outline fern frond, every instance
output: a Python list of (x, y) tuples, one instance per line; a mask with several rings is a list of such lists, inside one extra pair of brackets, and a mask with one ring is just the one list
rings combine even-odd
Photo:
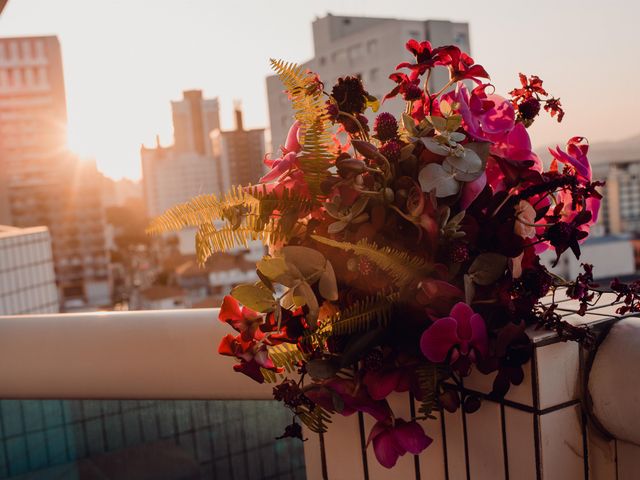
[(321, 88), (318, 88), (316, 77), (299, 65), (278, 60), (271, 59), (271, 66), (281, 80), (291, 99), (295, 117), (301, 124), (301, 142), (302, 150), (298, 159), (304, 178), (315, 201), (324, 197), (321, 187), (322, 183), (328, 176), (328, 170), (332, 156), (331, 151), (333, 144), (331, 133), (331, 125), (322, 93)]
[(305, 405), (302, 405), (296, 409), (296, 414), (302, 423), (313, 432), (318, 433), (325, 433), (327, 430), (327, 424), (331, 422), (331, 415), (321, 407), (317, 405), (312, 409)]
[(364, 256), (372, 262), (380, 269), (387, 273), (394, 281), (399, 288), (403, 288), (413, 282), (415, 282), (427, 275), (431, 270), (431, 265), (422, 258), (410, 255), (406, 252), (385, 246), (386, 247), (378, 247), (375, 243), (371, 243), (364, 239), (355, 244), (348, 242), (343, 242), (316, 235), (310, 236), (315, 240), (326, 245), (346, 251), (352, 251), (357, 255)]
[(217, 252), (227, 251), (239, 246), (247, 248), (250, 241), (261, 240), (265, 245), (287, 239), (290, 233), (279, 227), (279, 222), (275, 219), (271, 219), (266, 222), (256, 215), (247, 215), (242, 224), (237, 227), (230, 225), (226, 225), (220, 228), (216, 228), (212, 223), (201, 224), (196, 233), (196, 254), (198, 263), (203, 265), (210, 256)]
[(421, 395), (422, 400), (418, 412), (424, 417), (432, 417), (432, 411), (436, 408), (438, 383), (440, 378), (440, 372), (438, 366), (432, 363), (427, 363), (419, 366), (416, 370), (416, 374), (418, 381), (418, 385)]
[(293, 373), (297, 372), (300, 362), (306, 361), (306, 357), (298, 348), (295, 344), (284, 343), (279, 345), (268, 347), (268, 353), (269, 357), (276, 366), (284, 368), (287, 373)]
[(326, 321), (310, 335), (316, 336), (318, 341), (332, 335), (347, 335), (366, 331), (376, 327), (385, 326), (389, 323), (395, 302), (397, 302), (399, 295), (397, 292), (389, 295), (379, 295), (367, 297), (358, 301), (341, 311), (336, 313)]
[(221, 197), (211, 194), (198, 196), (185, 203), (174, 206), (153, 220), (147, 228), (147, 233), (156, 234), (171, 231), (176, 231), (189, 226), (199, 226), (217, 220), (221, 220), (228, 216), (230, 210), (243, 207), (248, 209), (258, 201), (241, 186), (236, 186)]

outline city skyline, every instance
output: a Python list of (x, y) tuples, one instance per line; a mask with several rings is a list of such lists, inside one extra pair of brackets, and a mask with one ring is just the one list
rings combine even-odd
[[(458, 2), (455, 9), (445, 5), (412, 6), (411, 11), (382, 2), (329, 1), (316, 5), (282, 1), (268, 5), (253, 1), (241, 8), (196, 1), (184, 2), (178, 12), (173, 3), (156, 1), (152, 11), (144, 1), (94, 3), (66, 0), (54, 3), (41, 0), (10, 1), (0, 19), (0, 36), (54, 34), (59, 37), (62, 47), (69, 120), (70, 148), (81, 155), (96, 159), (100, 170), (110, 177), (140, 178), (139, 145), (152, 145), (156, 133), (164, 144), (173, 143), (169, 101), (178, 99), (183, 89), (201, 88), (207, 97), (219, 97), (223, 129), (232, 126), (233, 99), (242, 99), (247, 127), (268, 127), (265, 78), (269, 73), (268, 58), (272, 56), (302, 63), (313, 56), (311, 22), (326, 13), (420, 19), (441, 19), (470, 22), (472, 55), (490, 72), (498, 90), (507, 91), (516, 85), (518, 71), (540, 75), (551, 92), (561, 97), (568, 113), (561, 126), (546, 118), (533, 127), (538, 146), (566, 140), (570, 131), (582, 134), (594, 142), (631, 137), (640, 130), (632, 116), (640, 106), (639, 97), (624, 94), (628, 83), (640, 73), (640, 67), (624, 59), (633, 39), (633, 11), (639, 7), (618, 1), (553, 4), (553, 17), (544, 18), (547, 1), (538, 2), (538, 11), (501, 1), (481, 10), (468, 1)], [(274, 146), (283, 139), (273, 139)], [(507, 19), (498, 18), (501, 11)], [(139, 34), (144, 24), (144, 36)]]

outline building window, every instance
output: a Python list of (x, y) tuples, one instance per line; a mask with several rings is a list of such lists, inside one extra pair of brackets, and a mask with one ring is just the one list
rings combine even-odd
[(367, 54), (371, 55), (377, 53), (378, 45), (378, 40), (376, 39), (372, 39), (367, 42)]
[(326, 57), (322, 56), (321, 58), (320, 56), (319, 62), (320, 66), (325, 66), (326, 64)]
[(340, 49), (333, 52), (332, 59), (333, 63), (344, 63), (347, 57), (345, 50)]
[(379, 74), (379, 70), (378, 68), (374, 68), (370, 70), (369, 79), (370, 82), (375, 82), (378, 80)]
[(359, 61), (363, 56), (363, 51), (362, 46), (359, 44), (353, 46), (349, 48), (348, 53), (349, 59), (351, 63), (353, 63)]
[(422, 35), (420, 31), (414, 30), (412, 30), (408, 32), (409, 36), (409, 38), (414, 39), (419, 41), (422, 39)]

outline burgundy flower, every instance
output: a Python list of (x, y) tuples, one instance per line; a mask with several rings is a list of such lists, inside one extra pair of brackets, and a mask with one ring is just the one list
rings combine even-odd
[(557, 265), (560, 257), (567, 249), (571, 249), (575, 256), (579, 259), (581, 254), (580, 249), (579, 242), (588, 236), (588, 232), (580, 229), (581, 226), (589, 223), (592, 217), (591, 212), (587, 210), (581, 210), (570, 222), (560, 221), (549, 227), (545, 233), (544, 236), (555, 249), (556, 253), (556, 258), (552, 266)]
[(420, 81), (419, 77), (413, 74), (409, 76), (403, 73), (396, 72), (390, 75), (388, 78), (397, 84), (389, 93), (385, 95), (383, 100), (392, 99), (400, 93), (405, 101), (414, 101), (422, 98), (423, 92), (419, 85)]
[(367, 444), (373, 443), (374, 452), (379, 463), (386, 468), (392, 468), (396, 463), (399, 457), (404, 455), (408, 452), (415, 455), (419, 454), (429, 446), (433, 440), (425, 434), (423, 429), (417, 422), (413, 421), (407, 422), (398, 418), (393, 423), (386, 421), (384, 422), (378, 421), (371, 430)]
[(264, 383), (264, 378), (261, 368), (280, 373), (285, 369), (277, 367), (268, 356), (267, 345), (254, 339), (247, 341), (243, 340), (242, 335), (234, 336), (229, 334), (222, 339), (217, 352), (222, 355), (235, 357), (241, 362), (233, 366), (234, 370), (243, 373), (259, 383)]
[[(313, 385), (305, 389), (305, 396), (328, 411), (336, 411), (342, 415), (347, 416), (351, 415), (357, 411), (367, 413), (379, 421), (386, 420), (391, 417), (391, 411), (387, 402), (383, 400), (375, 400), (369, 394), (366, 388), (358, 384), (352, 379), (345, 379), (336, 377), (322, 383)], [(340, 405), (337, 405), (336, 398), (340, 400)]]
[(422, 75), (429, 69), (436, 65), (438, 61), (438, 49), (432, 49), (431, 43), (428, 41), (419, 42), (414, 39), (410, 39), (406, 44), (406, 49), (413, 54), (416, 60), (416, 63), (403, 62), (396, 66), (396, 69), (407, 68), (417, 75)]
[(414, 374), (413, 370), (407, 367), (393, 367), (377, 371), (368, 371), (363, 378), (363, 382), (366, 386), (370, 396), (375, 400), (383, 400), (393, 392), (406, 392), (412, 389), (414, 381)]
[(475, 64), (474, 59), (454, 45), (438, 48), (439, 63), (449, 67), (451, 79), (454, 82), (467, 79), (471, 80), (479, 84), (481, 82), (478, 78), (483, 78), (490, 79), (489, 75), (481, 65)]
[(333, 86), (331, 95), (337, 104), (339, 110), (352, 114), (362, 113), (365, 109), (368, 94), (365, 90), (361, 79), (353, 76), (347, 76), (338, 79), (337, 83)]
[(476, 362), (479, 357), (487, 356), (488, 350), (488, 338), (485, 323), (482, 317), (476, 313), (465, 302), (459, 302), (452, 309), (449, 316), (438, 319), (423, 333), (420, 342), (420, 348), (427, 359), (435, 363), (443, 363), (449, 356), (449, 363), (462, 375), (468, 375), (472, 363)]

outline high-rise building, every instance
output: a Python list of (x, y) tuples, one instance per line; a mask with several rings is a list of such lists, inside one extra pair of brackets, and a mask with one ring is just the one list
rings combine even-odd
[(640, 135), (626, 140), (609, 143), (593, 144), (589, 150), (589, 156), (592, 166), (594, 179), (607, 182), (601, 189), (603, 197), (598, 223), (600, 232), (604, 234), (614, 234), (627, 233), (640, 234)]
[[(329, 90), (339, 76), (354, 75), (362, 78), (369, 93), (380, 99), (393, 88), (394, 84), (388, 79), (388, 75), (394, 71), (397, 64), (412, 57), (405, 49), (405, 42), (411, 38), (421, 41), (428, 40), (435, 46), (450, 45), (457, 45), (466, 52), (470, 51), (469, 29), (467, 23), (462, 23), (437, 20), (403, 20), (399, 19), (337, 16), (329, 14), (325, 17), (316, 19), (313, 24), (314, 57), (302, 65), (318, 74)], [(289, 100), (282, 93), (283, 88), (277, 76), (269, 76), (267, 80), (267, 88), (271, 135), (271, 150), (275, 151), (279, 145), (284, 143), (288, 129), (292, 122), (292, 112)], [(404, 104), (399, 98), (384, 103), (383, 110), (399, 115), (404, 108)], [(448, 79), (446, 69), (437, 69), (431, 78), (433, 88), (444, 85)], [(290, 62), (297, 59), (282, 59)]]
[(264, 129), (244, 129), (241, 107), (236, 103), (235, 110), (235, 129), (230, 131), (214, 130), (211, 134), (211, 141), (220, 191), (226, 191), (234, 185), (256, 184), (264, 172), (264, 166), (263, 162), (265, 151)]
[(166, 147), (160, 145), (159, 138), (153, 148), (141, 146), (142, 176), (143, 189), (148, 217), (155, 217), (174, 205), (184, 202), (197, 195), (218, 192), (218, 181), (209, 136), (212, 131), (220, 127), (218, 99), (204, 99), (201, 90), (183, 91), (183, 100), (171, 101), (174, 133), (174, 144)]
[(69, 152), (66, 145), (66, 103), (60, 46), (56, 36), (40, 37), (0, 38), (0, 214), (2, 221), (20, 227), (47, 225), (51, 233), (56, 277), (63, 308), (100, 306), (110, 303), (110, 280), (106, 250), (104, 213), (101, 198), (100, 177), (94, 164), (80, 160)]
[(0, 225), (0, 315), (9, 315), (43, 313), (59, 313), (59, 303), (54, 271), (51, 239), (47, 227), (20, 228)]
[(181, 153), (194, 153), (211, 156), (211, 145), (209, 139), (209, 133), (220, 128), (219, 109), (219, 102), (217, 98), (209, 99), (203, 99), (202, 90), (189, 90), (183, 92), (183, 100), (171, 101), (174, 132), (174, 151)]

